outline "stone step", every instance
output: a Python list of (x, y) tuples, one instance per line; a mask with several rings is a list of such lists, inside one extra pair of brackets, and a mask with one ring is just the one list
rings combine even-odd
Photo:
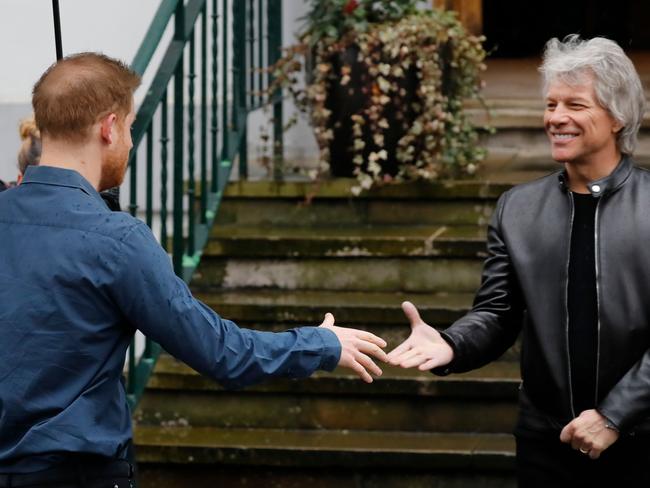
[(375, 224), (400, 226), (417, 225), (460, 225), (483, 226), (488, 223), (497, 198), (502, 192), (511, 187), (511, 183), (487, 183), (476, 181), (466, 181), (388, 185), (363, 193), (358, 197), (352, 197), (351, 189), (357, 180), (340, 178), (316, 183), (305, 181), (274, 182), (260, 181), (232, 182), (228, 186), (216, 220), (216, 227), (230, 224), (271, 227), (284, 226), (292, 227), (349, 226)]
[(433, 259), (428, 257), (410, 258), (367, 257), (295, 258), (274, 259), (270, 258), (230, 258), (208, 257), (202, 259), (201, 267), (194, 273), (193, 284), (198, 287), (216, 286), (226, 290), (249, 289), (272, 289), (292, 292), (308, 290), (335, 291), (392, 291), (399, 290), (405, 292), (474, 292), (480, 284), (482, 261), (477, 259)]
[(140, 465), (140, 477), (138, 485), (141, 488), (208, 488), (223, 487), (232, 488), (255, 488), (260, 487), (283, 488), (437, 488), (516, 488), (517, 484), (513, 473), (509, 470), (484, 470), (474, 469), (464, 472), (459, 470), (439, 468), (429, 470), (425, 467), (411, 470), (374, 468), (347, 468), (309, 467), (305, 468), (289, 466), (250, 466), (199, 464), (183, 464), (165, 465), (148, 463)]
[(133, 432), (141, 470), (148, 465), (212, 465), (215, 471), (226, 465), (240, 466), (243, 472), (250, 466), (254, 466), (353, 470), (357, 472), (366, 469), (399, 470), (404, 475), (413, 470), (435, 473), (439, 470), (452, 471), (458, 477), (488, 471), (511, 474), (514, 466), (514, 438), (507, 434), (453, 434), (377, 431), (255, 429), (223, 429), (208, 427), (179, 427), (137, 426)]
[[(414, 369), (405, 369), (383, 364), (384, 374), (376, 381), (370, 384), (362, 383), (357, 376), (347, 369), (337, 369), (330, 373), (318, 371), (307, 380), (276, 378), (269, 382), (247, 388), (246, 392), (277, 393), (283, 392), (352, 395), (362, 394), (387, 396), (420, 395), (435, 397), (452, 397), (474, 399), (487, 397), (497, 399), (516, 399), (520, 382), (519, 365), (515, 363), (496, 361), (474, 371), (441, 377)], [(224, 392), (228, 391), (209, 378), (203, 376), (169, 354), (163, 353), (159, 359), (147, 388), (159, 390), (174, 390)]]
[(323, 226), (316, 229), (305, 227), (285, 227), (222, 225), (214, 227), (210, 241), (204, 250), (203, 257), (286, 257), (297, 258), (314, 257), (343, 258), (376, 257), (443, 257), (484, 259), (486, 255), (485, 243), (486, 227), (441, 225), (397, 226), (384, 225), (380, 226), (361, 225), (357, 226)]
[(241, 324), (257, 324), (262, 327), (280, 327), (320, 324), (325, 313), (330, 312), (334, 314), (338, 325), (361, 325), (372, 328), (378, 325), (391, 326), (401, 324), (407, 329), (407, 323), (401, 308), (401, 303), (406, 300), (412, 301), (418, 308), (424, 320), (433, 325), (447, 325), (461, 316), (468, 310), (474, 297), (474, 293), (414, 293), (392, 292), (366, 292), (303, 290), (288, 291), (273, 289), (243, 290), (195, 289), (194, 295), (224, 317)]
[(426, 200), (493, 200), (510, 187), (507, 183), (495, 183), (476, 180), (452, 180), (433, 182), (410, 182), (393, 185), (389, 184), (362, 193), (358, 196), (353, 197), (350, 189), (358, 183), (356, 179), (350, 178), (333, 178), (316, 182), (306, 181), (271, 181), (267, 180), (255, 181), (240, 180), (229, 183), (224, 194), (224, 198), (249, 198), (272, 199), (284, 198), (305, 201), (352, 199), (356, 201), (371, 200), (386, 200), (390, 201), (409, 200), (415, 201)]
[(157, 365), (147, 391), (134, 417), (138, 425), (246, 428), (384, 430), (388, 431), (509, 433), (515, 424), (517, 391), (520, 382), (518, 364), (509, 362), (498, 362), (471, 373), (442, 378), (416, 370), (405, 370), (382, 364), (383, 375), (368, 385), (347, 370), (337, 370), (332, 373), (319, 372), (309, 379), (301, 380), (275, 379), (271, 382), (239, 392), (224, 390), (212, 380), (202, 377), (173, 358), (163, 356)]
[[(401, 309), (401, 303), (408, 299), (417, 306), (424, 321), (438, 328), (445, 328), (466, 313), (471, 306), (474, 293), (424, 293), (299, 290), (292, 291), (259, 289), (255, 290), (195, 290), (194, 295), (225, 318), (235, 321), (240, 327), (248, 327), (260, 330), (279, 331), (298, 326), (319, 325), (327, 312), (333, 313), (337, 325), (369, 330), (385, 339), (392, 349), (408, 337), (411, 329)], [(518, 361), (521, 345), (517, 342), (501, 358), (506, 361)]]

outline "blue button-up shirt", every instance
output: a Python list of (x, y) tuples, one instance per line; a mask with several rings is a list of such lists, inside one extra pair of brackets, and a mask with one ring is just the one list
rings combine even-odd
[(122, 376), (126, 351), (136, 328), (160, 344), (169, 352), (202, 373), (231, 388), (249, 385), (270, 376), (306, 377), (318, 369), (332, 370), (339, 360), (340, 344), (331, 330), (309, 326), (279, 333), (241, 329), (193, 298), (185, 283), (174, 275), (169, 258), (145, 224), (123, 212), (110, 212), (95, 189), (76, 171), (44, 167), (28, 167), (22, 186), (0, 193), (0, 472), (29, 472), (45, 469), (60, 461), (66, 453), (88, 453), (120, 458), (132, 435), (130, 418)]

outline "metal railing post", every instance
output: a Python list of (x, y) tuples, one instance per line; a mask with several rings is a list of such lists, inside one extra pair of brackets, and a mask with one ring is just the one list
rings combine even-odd
[(187, 255), (193, 257), (195, 250), (195, 197), (196, 195), (195, 184), (195, 101), (194, 97), (195, 91), (195, 31), (192, 32), (189, 42), (189, 49), (188, 94), (188, 188), (187, 192), (188, 210), (188, 226)]
[(167, 92), (165, 89), (161, 104), (161, 134), (160, 138), (161, 148), (161, 187), (160, 191), (161, 203), (160, 211), (161, 227), (161, 231), (160, 238), (163, 249), (168, 250), (168, 238), (167, 221), (168, 213), (167, 209), (168, 193), (168, 144), (169, 140), (168, 133), (168, 105)]
[(152, 123), (147, 131), (146, 148), (146, 223), (151, 229), (153, 221), (153, 125)]
[(130, 173), (130, 189), (129, 208), (129, 212), (132, 216), (136, 216), (138, 206), (137, 203), (137, 152), (134, 148), (131, 153), (129, 165)]
[(264, 81), (264, 72), (263, 68), (264, 64), (264, 41), (266, 37), (264, 31), (263, 0), (258, 0), (258, 5), (257, 9), (258, 13), (258, 36), (257, 34), (258, 42), (258, 76), (259, 92), (258, 103), (263, 104), (263, 93), (266, 88)]
[(222, 77), (222, 152), (221, 160), (228, 160), (230, 131), (228, 113), (228, 73), (229, 69), (228, 58), (228, 14), (229, 4), (228, 0), (223, 0), (222, 5)]
[(234, 30), (233, 35), (233, 96), (232, 125), (239, 138), (239, 175), (240, 179), (246, 179), (248, 175), (247, 158), (247, 123), (240, 124), (241, 120), (246, 118), (241, 116), (242, 113), (246, 113), (247, 108), (246, 79), (246, 16), (247, 2), (240, 0), (233, 3)]
[(255, 105), (255, 72), (254, 68), (255, 50), (255, 43), (256, 39), (255, 34), (255, 0), (249, 0), (248, 5), (248, 13), (247, 17), (248, 31), (248, 48), (246, 56), (247, 63), (246, 63), (249, 81), (248, 95), (249, 101), (249, 106), (252, 107)]
[(201, 126), (200, 141), (201, 181), (200, 192), (200, 224), (206, 224), (207, 220), (207, 124), (207, 3), (203, 8), (201, 15), (201, 100), (200, 121)]
[[(182, 276), (183, 250), (183, 148), (184, 76), (184, 55), (182, 52), (174, 73), (174, 111), (173, 144), (174, 154), (173, 197), (173, 233), (172, 256), (174, 271), (178, 276)], [(178, 3), (175, 13), (175, 28), (174, 37), (175, 41), (185, 42), (184, 33), (185, 23), (183, 2)]]
[[(281, 58), (282, 33), (282, 0), (267, 0), (268, 56), (268, 63), (270, 67)], [(283, 151), (283, 107), (282, 92), (281, 90), (275, 95), (276, 99), (273, 104), (273, 178), (280, 181), (283, 177), (282, 173)], [(273, 77), (271, 73), (269, 75), (269, 85), (273, 84)]]
[(211, 91), (212, 95), (211, 114), (211, 129), (212, 183), (211, 189), (212, 193), (216, 193), (219, 189), (218, 142), (218, 115), (217, 111), (218, 105), (218, 64), (217, 60), (218, 56), (218, 21), (217, 0), (212, 0), (212, 84)]

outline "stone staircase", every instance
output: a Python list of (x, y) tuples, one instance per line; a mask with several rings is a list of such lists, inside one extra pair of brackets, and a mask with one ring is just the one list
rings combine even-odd
[[(308, 380), (277, 380), (242, 391), (227, 391), (168, 356), (161, 357), (134, 419), (141, 487), (334, 487), (341, 488), (454, 487), (513, 487), (514, 441), (510, 433), (514, 425), (519, 377), (515, 348), (499, 361), (478, 371), (442, 378), (416, 371), (385, 367), (383, 376), (369, 386), (348, 372), (318, 373)], [(425, 321), (444, 328), (468, 309), (477, 286), (485, 250), (485, 227), (498, 196), (510, 186), (504, 183), (460, 182), (429, 185), (412, 184), (382, 188), (358, 198), (350, 198), (350, 181), (334, 180), (317, 185), (301, 182), (232, 182), (219, 211), (218, 221), (193, 283), (194, 294), (220, 313), (242, 325), (270, 331), (320, 323), (326, 311), (334, 313), (338, 324), (369, 329), (387, 339), (391, 348), (407, 336), (409, 329), (399, 305), (406, 298), (417, 304)]]

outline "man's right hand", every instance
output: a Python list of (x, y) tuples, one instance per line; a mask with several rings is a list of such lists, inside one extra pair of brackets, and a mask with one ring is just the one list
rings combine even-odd
[(388, 362), (387, 354), (382, 350), (388, 345), (385, 341), (379, 337), (369, 332), (355, 329), (340, 327), (334, 325), (334, 317), (331, 313), (327, 313), (323, 322), (320, 326), (331, 330), (337, 337), (341, 344), (341, 354), (339, 362), (339, 366), (350, 368), (364, 381), (368, 383), (372, 383), (373, 379), (370, 373), (376, 376), (381, 376), (382, 370), (372, 361), (371, 356), (384, 362)]
[(418, 367), (419, 370), (424, 371), (449, 364), (452, 360), (454, 355), (453, 350), (436, 329), (425, 323), (421, 318), (416, 307), (410, 302), (406, 301), (402, 303), (402, 308), (411, 325), (411, 334), (405, 341), (388, 354), (388, 359), (391, 364), (407, 368)]

